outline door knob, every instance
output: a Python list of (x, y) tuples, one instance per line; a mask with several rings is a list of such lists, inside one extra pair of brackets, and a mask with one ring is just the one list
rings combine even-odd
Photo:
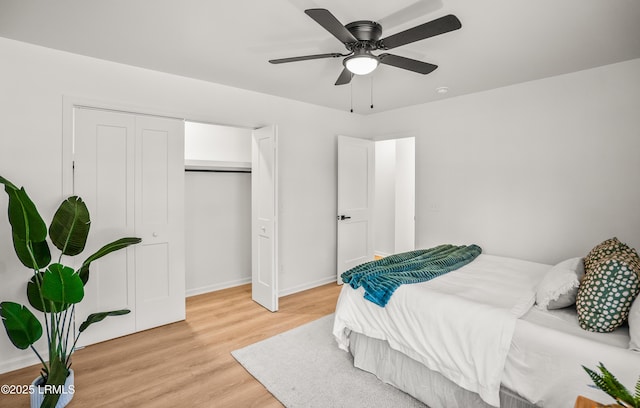
[(344, 215), (340, 215), (336, 218), (339, 220), (344, 220), (351, 219), (351, 217), (349, 216)]

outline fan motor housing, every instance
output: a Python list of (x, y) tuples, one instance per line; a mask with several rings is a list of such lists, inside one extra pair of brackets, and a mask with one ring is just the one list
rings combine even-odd
[(382, 26), (378, 23), (373, 21), (363, 20), (348, 23), (345, 27), (354, 37), (360, 41), (370, 41), (375, 42), (381, 37), (382, 33)]

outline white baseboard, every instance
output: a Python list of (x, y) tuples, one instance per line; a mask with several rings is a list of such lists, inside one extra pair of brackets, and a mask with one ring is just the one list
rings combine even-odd
[(383, 258), (391, 255), (391, 254), (383, 252), (377, 251), (375, 251), (374, 254), (374, 256), (384, 257)]
[(279, 291), (279, 297), (281, 297), (289, 295), (306, 290), (310, 289), (330, 283), (336, 282), (336, 275), (332, 275), (325, 278), (312, 282), (307, 283), (283, 290)]
[(251, 283), (251, 277), (247, 277), (249, 278), (245, 278), (232, 281), (229, 281), (213, 285), (210, 285), (202, 287), (187, 289), (185, 293), (186, 297), (189, 297), (211, 292), (229, 288)]

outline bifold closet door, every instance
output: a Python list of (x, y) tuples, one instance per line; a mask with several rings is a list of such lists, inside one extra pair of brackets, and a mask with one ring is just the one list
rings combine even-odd
[(184, 141), (183, 121), (179, 120), (92, 109), (76, 108), (74, 112), (74, 193), (86, 201), (92, 220), (90, 239), (83, 255), (88, 256), (105, 244), (121, 237), (134, 236), (142, 238), (142, 243), (110, 254), (93, 263), (84, 299), (77, 309), (78, 325), (90, 313), (127, 308), (132, 311), (128, 315), (108, 318), (83, 333), (81, 343), (86, 345), (183, 319), (185, 315), (184, 276), (183, 198), (184, 194)]
[(185, 319), (184, 225), (184, 121), (173, 119), (144, 116), (136, 118), (135, 203), (135, 234), (143, 240), (135, 247), (136, 295), (136, 330), (143, 330), (160, 325)]

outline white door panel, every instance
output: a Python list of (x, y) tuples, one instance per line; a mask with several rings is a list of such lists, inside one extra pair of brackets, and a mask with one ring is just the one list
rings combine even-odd
[(337, 283), (342, 283), (340, 275), (347, 270), (359, 264), (373, 259), (373, 241), (372, 218), (373, 212), (375, 163), (374, 162), (374, 142), (363, 139), (359, 139), (343, 136), (338, 136), (338, 176), (337, 259)]
[(277, 130), (274, 125), (254, 130), (252, 138), (252, 299), (271, 311), (278, 311), (277, 240)]

